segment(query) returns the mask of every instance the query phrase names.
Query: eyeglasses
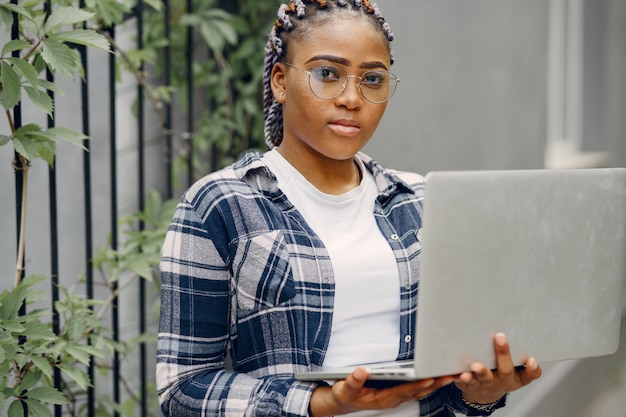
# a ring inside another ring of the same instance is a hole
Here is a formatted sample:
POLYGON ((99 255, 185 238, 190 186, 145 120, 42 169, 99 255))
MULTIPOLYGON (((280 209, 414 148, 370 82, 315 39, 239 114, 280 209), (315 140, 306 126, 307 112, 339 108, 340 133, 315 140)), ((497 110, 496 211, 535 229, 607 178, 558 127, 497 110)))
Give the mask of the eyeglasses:
POLYGON ((350 77, 358 79, 357 86, 360 93, 365 100, 375 104, 379 104, 387 102, 393 95, 400 80, 395 75, 390 72, 382 70, 368 70, 359 76, 353 75, 348 75, 342 68, 330 65, 326 65, 315 67, 308 71, 297 67, 289 63, 285 62, 283 63, 308 75, 309 77, 309 85, 314 95, 321 99, 328 100, 333 99, 341 95, 345 91, 350 77))

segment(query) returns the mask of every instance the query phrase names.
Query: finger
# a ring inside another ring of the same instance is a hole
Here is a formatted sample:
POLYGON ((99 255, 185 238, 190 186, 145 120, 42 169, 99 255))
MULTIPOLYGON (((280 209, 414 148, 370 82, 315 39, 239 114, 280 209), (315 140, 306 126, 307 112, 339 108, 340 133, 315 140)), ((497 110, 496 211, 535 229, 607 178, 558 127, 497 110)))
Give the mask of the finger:
POLYGON ((497 369, 499 376, 504 377, 510 376, 514 375, 515 369, 514 363, 510 353, 510 348, 508 340, 506 336, 502 333, 497 333, 494 338, 494 342, 496 357, 496 361, 497 369))
POLYGON ((357 367, 345 380, 345 387, 350 391, 355 393, 359 391, 363 387, 366 382, 369 375, 366 369, 362 367, 357 367))
POLYGON ((478 382, 475 377, 473 373, 474 372, 462 372, 458 377, 458 381, 462 384, 470 385, 474 385, 478 384, 478 382))
POLYGON ((526 385, 542 376, 542 370, 535 358, 529 358, 526 363, 524 368, 518 372, 522 386, 526 385))
POLYGON ((470 365, 470 369, 474 375, 476 380, 481 383, 489 383, 493 382, 494 378, 493 372, 489 368, 483 364, 479 363, 473 363, 470 365))

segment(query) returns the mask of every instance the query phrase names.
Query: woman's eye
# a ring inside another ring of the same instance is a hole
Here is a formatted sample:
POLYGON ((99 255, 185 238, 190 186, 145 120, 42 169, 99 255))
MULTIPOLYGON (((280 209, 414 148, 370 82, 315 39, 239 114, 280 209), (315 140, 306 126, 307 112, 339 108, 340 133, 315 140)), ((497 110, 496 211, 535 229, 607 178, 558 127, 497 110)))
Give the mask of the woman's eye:
POLYGON ((385 74, 377 72, 368 72, 361 77, 361 84, 364 86, 376 88, 381 86, 385 84, 386 80, 385 74))
POLYGON ((325 67, 318 67, 311 70, 312 74, 318 79, 326 82, 337 81, 341 80, 341 75, 339 70, 335 68, 331 67, 323 66, 325 67))

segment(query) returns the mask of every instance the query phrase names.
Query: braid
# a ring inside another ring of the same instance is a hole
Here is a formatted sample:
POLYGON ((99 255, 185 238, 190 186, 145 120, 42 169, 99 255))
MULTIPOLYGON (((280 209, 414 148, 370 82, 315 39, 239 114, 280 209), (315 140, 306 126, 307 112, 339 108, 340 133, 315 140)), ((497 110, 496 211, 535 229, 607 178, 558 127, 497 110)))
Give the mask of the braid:
MULTIPOLYGON (((361 11, 374 20, 387 41, 393 41, 394 35, 381 13, 378 5, 367 0, 290 0, 289 4, 282 4, 279 8, 275 24, 269 35, 268 41, 265 50, 265 56, 263 80, 264 112, 264 134, 267 145, 271 148, 280 144, 283 136, 283 124, 282 105, 275 100, 272 93, 270 80, 272 70, 275 64, 286 58, 289 39, 298 39, 318 23, 332 18, 337 10, 343 10, 355 12, 361 11), (329 13, 318 13, 317 10, 325 10, 329 13), (347 7, 350 2, 353 7, 347 7), (297 26, 298 30, 294 31, 297 26)), ((390 49, 390 60, 392 64, 394 60, 390 49)))

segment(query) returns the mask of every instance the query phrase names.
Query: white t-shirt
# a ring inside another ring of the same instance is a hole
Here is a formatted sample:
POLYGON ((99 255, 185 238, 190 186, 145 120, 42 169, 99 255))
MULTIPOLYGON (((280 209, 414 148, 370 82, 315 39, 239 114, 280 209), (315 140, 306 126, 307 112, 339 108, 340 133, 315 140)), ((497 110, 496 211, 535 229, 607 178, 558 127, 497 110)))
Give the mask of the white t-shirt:
MULTIPOLYGON (((281 189, 324 243, 332 262, 335 282, 335 299, 330 340, 323 365, 324 369, 373 362, 395 361, 399 351, 400 286, 396 261, 392 251, 379 229, 373 216, 375 200, 378 193, 373 177, 365 168, 360 160, 355 159, 364 177, 359 186, 341 195, 331 195, 321 192, 294 168, 275 148, 265 154, 264 160, 277 179, 281 189)), ((359 413, 354 416, 372 416, 376 415, 393 416, 419 415, 418 403, 414 401, 392 411, 359 413)))

